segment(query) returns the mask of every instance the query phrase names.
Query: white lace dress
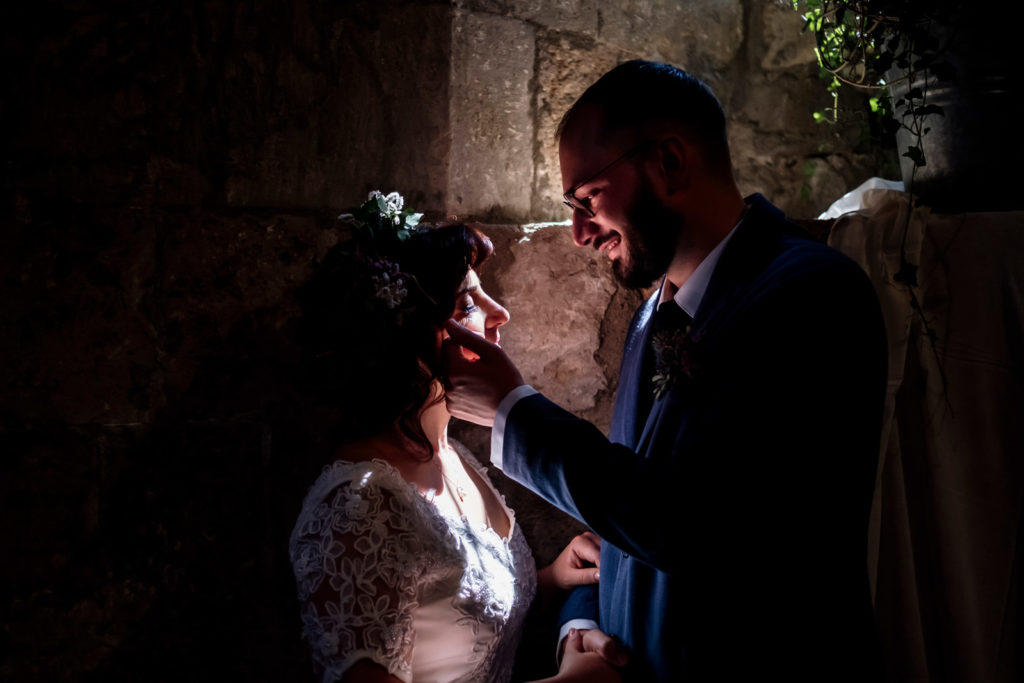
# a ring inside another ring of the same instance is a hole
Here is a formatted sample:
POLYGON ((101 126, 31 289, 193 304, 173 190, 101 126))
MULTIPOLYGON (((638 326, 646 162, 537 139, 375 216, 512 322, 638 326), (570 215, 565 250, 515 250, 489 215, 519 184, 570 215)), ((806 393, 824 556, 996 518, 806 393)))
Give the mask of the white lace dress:
MULTIPOLYGON (((474 527, 463 517, 445 516, 383 459, 356 463, 337 461, 325 469, 308 492, 290 539, 290 554, 298 587, 304 635, 312 651, 314 666, 325 683, 339 680, 347 669, 361 659, 373 660, 402 681, 509 681, 523 621, 536 590, 536 571, 532 555, 510 509, 500 499, 512 526, 507 540, 488 527, 474 527)), ((455 445, 460 457, 483 474, 482 479, 491 486, 482 468, 463 446, 455 445)))

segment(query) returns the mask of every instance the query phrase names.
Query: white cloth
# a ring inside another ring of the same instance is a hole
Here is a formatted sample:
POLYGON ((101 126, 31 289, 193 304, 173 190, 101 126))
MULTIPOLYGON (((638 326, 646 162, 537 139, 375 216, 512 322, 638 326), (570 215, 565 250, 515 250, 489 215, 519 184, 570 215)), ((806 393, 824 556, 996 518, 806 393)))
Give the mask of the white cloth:
POLYGON ((863 192, 859 211, 839 217, 829 233, 829 244, 858 261, 874 282, 885 317, 889 346, 889 376, 882 444, 869 535, 869 568, 877 621, 890 680, 923 683, 930 681, 1020 681, 1024 670, 1021 647, 1021 580, 1024 570, 1024 436, 1024 343, 1024 211, 941 214, 911 205, 907 194, 876 189, 863 192), (914 294, 893 279, 901 269, 901 256, 917 267, 914 294))
POLYGON ((818 216, 818 220, 834 219, 849 213, 870 208, 872 200, 867 197, 868 190, 891 190, 899 192, 904 191, 904 182, 888 180, 877 177, 872 177, 831 204, 829 208, 818 216))
POLYGON ((490 484, 481 466, 463 446, 455 445, 460 457, 478 470, 506 511, 512 526, 507 540, 488 527, 475 527, 464 517, 445 516, 385 461, 335 462, 324 470, 308 492, 293 531, 289 548, 302 608, 303 634, 311 649, 315 668, 324 683, 340 680, 346 670, 362 658, 376 662, 402 681, 509 681, 522 625, 536 589, 536 570, 530 550, 512 512, 490 484))

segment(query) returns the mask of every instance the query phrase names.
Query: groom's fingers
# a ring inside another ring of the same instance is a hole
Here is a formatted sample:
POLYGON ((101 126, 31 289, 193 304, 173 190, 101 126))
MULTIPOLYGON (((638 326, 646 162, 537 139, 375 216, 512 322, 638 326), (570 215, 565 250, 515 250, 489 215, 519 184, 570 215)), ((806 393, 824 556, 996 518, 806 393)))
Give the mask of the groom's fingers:
POLYGON ((580 559, 600 567, 600 538, 592 532, 587 531, 581 534, 574 539, 573 544, 573 549, 575 553, 580 559))
POLYGON ((444 339, 442 347, 443 380, 446 406, 451 415, 463 420, 487 427, 492 427, 497 404, 481 395, 481 387, 476 367, 479 361, 471 361, 466 358, 464 348, 451 339, 444 339))
POLYGON ((473 352, 478 356, 482 357, 500 348, 489 342, 481 336, 467 329, 454 320, 450 319, 446 322, 445 327, 452 341, 461 346, 473 352))
POLYGON ((481 425, 491 426, 500 403, 512 390, 524 383, 521 374, 502 349, 463 327, 450 319, 445 325, 450 337, 443 342, 442 368, 446 393, 445 398, 449 410, 453 416, 481 425))
POLYGON ((584 567, 582 568, 571 568, 563 570, 562 577, 566 588, 572 588, 578 586, 593 584, 599 582, 599 570, 593 567, 584 567))

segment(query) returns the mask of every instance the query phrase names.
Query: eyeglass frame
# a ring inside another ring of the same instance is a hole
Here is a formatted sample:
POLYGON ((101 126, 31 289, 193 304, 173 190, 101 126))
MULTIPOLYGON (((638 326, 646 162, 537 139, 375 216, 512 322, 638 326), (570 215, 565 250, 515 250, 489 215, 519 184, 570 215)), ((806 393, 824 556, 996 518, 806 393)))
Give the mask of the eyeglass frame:
POLYGON ((582 187, 594 181, 620 162, 640 152, 643 148, 655 145, 657 140, 645 140, 635 145, 601 169, 583 181, 578 183, 565 192, 562 196, 564 204, 573 211, 582 210, 592 218, 596 215, 595 211, 581 199, 575 196, 576 191, 582 187))

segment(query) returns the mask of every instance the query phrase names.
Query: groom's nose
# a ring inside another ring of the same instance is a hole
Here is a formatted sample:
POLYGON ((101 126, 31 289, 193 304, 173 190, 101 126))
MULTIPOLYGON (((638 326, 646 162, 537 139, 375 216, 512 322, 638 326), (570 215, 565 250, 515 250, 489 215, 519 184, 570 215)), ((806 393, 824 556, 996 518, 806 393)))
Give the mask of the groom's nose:
POLYGON ((585 246, 591 243, 598 232, 597 226, 593 222, 592 217, 582 210, 578 209, 573 211, 572 224, 572 234, 574 243, 578 246, 585 246))

